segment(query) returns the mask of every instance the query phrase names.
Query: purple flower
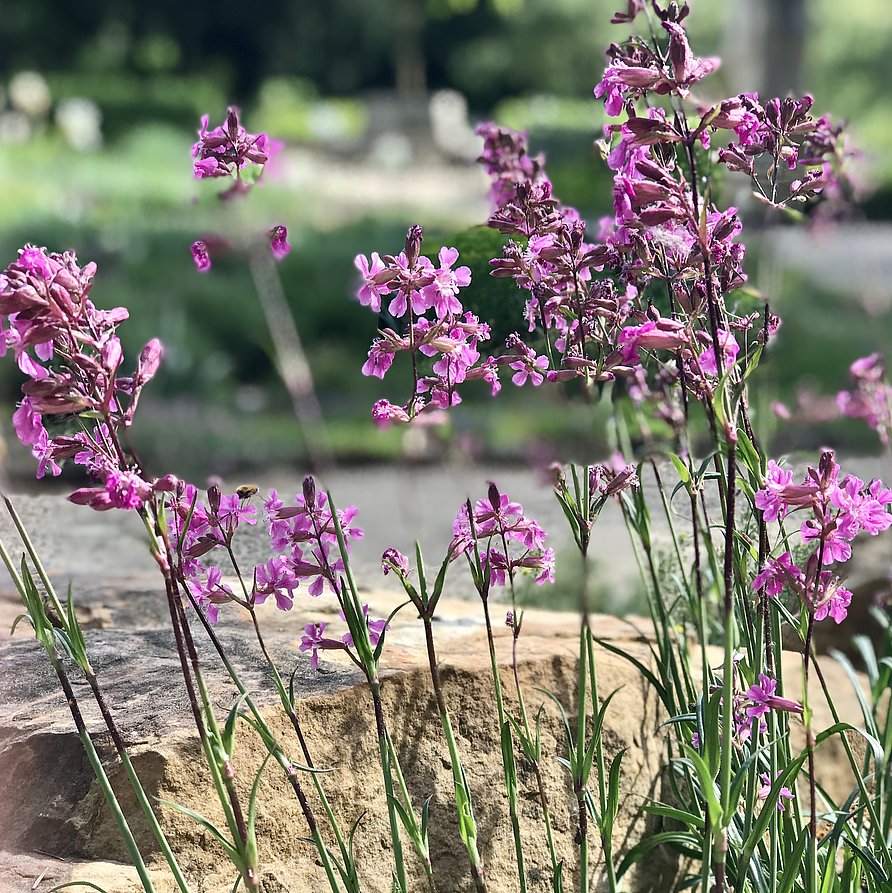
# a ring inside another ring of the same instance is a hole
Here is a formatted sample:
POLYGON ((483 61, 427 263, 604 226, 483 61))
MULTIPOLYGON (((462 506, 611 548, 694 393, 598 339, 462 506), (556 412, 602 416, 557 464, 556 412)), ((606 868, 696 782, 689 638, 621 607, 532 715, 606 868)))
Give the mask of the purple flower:
POLYGON ((281 260, 291 251, 292 247, 287 240, 287 228, 283 225, 276 225, 269 232, 271 252, 276 260, 281 260))
POLYGON ((817 595, 812 604, 815 620, 819 621, 831 617, 837 625, 845 619, 853 597, 851 591, 842 587, 838 578, 832 576, 829 571, 823 571, 820 576, 817 595))
POLYGON ((31 245, 27 245, 19 251, 19 263, 25 270, 42 279, 47 280, 51 278, 53 274, 53 267, 45 252, 46 248, 38 248, 31 245))
MULTIPOLYGON (((770 778, 768 773, 760 773, 760 780, 761 784, 757 792, 759 799, 766 800, 770 794, 772 785, 770 778)), ((784 812, 784 799, 791 800, 795 797, 788 787, 782 786, 779 792, 777 803, 777 809, 784 812)), ((775 780, 781 775, 781 771, 778 771, 775 776, 775 780)))
POLYGON ((793 476, 792 472, 782 468, 773 460, 769 460, 767 472, 763 488, 755 493, 755 506, 763 511, 765 522, 772 522, 785 515, 787 510, 782 498, 782 493, 792 482, 793 476))
POLYGON ((206 569, 206 577, 203 581, 200 574, 205 570, 199 565, 199 574, 192 579, 187 580, 186 584, 199 606, 204 612, 209 622, 215 624, 218 620, 218 605, 227 603, 233 598, 233 594, 228 585, 222 583, 222 571, 217 567, 211 567, 206 569))
POLYGON ((391 290, 387 283, 393 278, 391 272, 381 259, 377 252, 372 252, 370 261, 362 254, 355 255, 354 264, 359 271, 363 278, 363 284, 357 293, 357 297, 361 305, 370 307, 372 311, 378 313, 381 309, 381 297, 390 294, 391 290))
POLYGON ((335 640, 331 640, 325 639, 323 635, 328 624, 324 622, 313 624, 309 624, 304 627, 304 632, 299 647, 300 652, 311 651, 311 658, 310 665, 313 670, 318 669, 318 650, 335 647, 343 648, 343 645, 335 640))
POLYGON ((26 396, 12 416, 14 429, 20 441, 25 445, 33 445, 38 443, 42 435, 46 434, 41 414, 34 409, 33 401, 26 396))
POLYGON ((261 166, 269 160, 270 154, 269 137, 265 134, 250 134, 240 125, 238 108, 229 107, 224 125, 208 130, 208 115, 202 116, 197 142, 192 146, 193 171, 196 178, 221 177, 233 177, 239 179, 241 172, 249 162, 261 166))
POLYGON ((105 482, 105 489, 110 499, 112 506, 123 509, 139 509, 151 495, 152 487, 135 473, 125 471, 119 472, 115 471, 109 474, 105 482))
POLYGON ((254 574, 253 603, 262 604, 270 595, 274 596, 277 608, 284 611, 291 610, 293 605, 294 591, 297 587, 298 583, 286 560, 281 557, 272 557, 264 563, 255 567, 254 574))
POLYGON ((362 375, 383 379, 393 362, 395 355, 395 350, 391 341, 379 338, 374 341, 369 349, 367 361, 362 368, 362 375))
POLYGON ((771 709, 785 712, 802 713, 802 706, 797 702, 776 695, 777 681, 763 674, 759 674, 758 683, 753 685, 745 692, 745 696, 751 703, 746 712, 749 720, 760 718, 766 714, 771 709))
POLYGON ((240 497, 237 492, 221 498, 219 508, 216 514, 221 524, 229 530, 233 531, 242 523, 250 525, 256 524, 256 506, 247 505, 245 500, 240 497))
POLYGON ((441 266, 433 272, 433 282, 422 289, 425 299, 434 310, 438 317, 443 318, 450 314, 457 315, 462 313, 462 306, 456 297, 460 288, 468 286, 471 280, 471 270, 466 266, 460 266, 453 271, 452 267, 460 255, 455 248, 442 247, 439 252, 438 258, 441 266))
POLYGON ((804 580, 805 576, 802 570, 794 564, 790 553, 786 552, 776 559, 770 559, 761 573, 757 575, 753 582, 752 587, 756 592, 764 588, 766 595, 774 597, 780 594, 785 584, 790 581, 795 582, 804 580))
POLYGON ((393 570, 399 577, 406 577, 409 572, 409 561, 407 557, 396 549, 391 547, 385 550, 382 556, 381 566, 384 575, 388 575, 393 570))
POLYGON ((529 380, 533 386, 538 387, 544 380, 544 372, 548 370, 549 362, 547 356, 543 356, 522 359, 510 364, 509 367, 516 372, 512 377, 512 382, 519 387, 524 385, 529 380))
MULTIPOLYGON (((719 351, 721 355, 722 369, 723 374, 735 362, 739 351, 739 346, 733 334, 727 330, 718 330, 719 351)), ((712 376, 718 375, 718 368, 716 364, 716 354, 714 346, 712 342, 697 358, 699 367, 704 374, 712 376)))
POLYGON ((199 272, 207 272, 212 266, 206 243, 200 240, 193 243, 190 250, 192 254, 193 260, 199 272))

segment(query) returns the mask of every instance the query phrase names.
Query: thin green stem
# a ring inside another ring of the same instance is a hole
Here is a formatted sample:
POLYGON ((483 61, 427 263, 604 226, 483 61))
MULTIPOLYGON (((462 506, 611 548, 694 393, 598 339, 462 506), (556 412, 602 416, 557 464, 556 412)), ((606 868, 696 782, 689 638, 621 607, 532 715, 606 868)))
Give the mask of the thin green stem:
POLYGON ((401 893, 407 893, 408 889, 398 820, 396 812, 390 751, 381 695, 379 679, 369 676, 368 681, 373 701, 379 747, 379 751, 386 796, 390 831, 397 881, 401 893))
POLYGON ((503 772, 509 804, 509 810, 515 849, 520 889, 521 893, 526 893, 526 877, 520 833, 517 805, 517 796, 513 752, 513 739, 506 716, 500 678, 487 597, 482 600, 496 701, 500 735, 504 741, 507 725, 507 750, 503 746, 502 754, 503 772))

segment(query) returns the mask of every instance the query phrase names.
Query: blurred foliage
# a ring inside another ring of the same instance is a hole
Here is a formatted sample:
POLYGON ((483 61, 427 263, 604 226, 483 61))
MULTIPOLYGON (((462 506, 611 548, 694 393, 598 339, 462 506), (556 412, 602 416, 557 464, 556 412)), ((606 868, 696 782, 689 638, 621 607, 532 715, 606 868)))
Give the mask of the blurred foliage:
MULTIPOLYGON (((105 146, 101 151, 72 152, 47 109, 30 116, 31 140, 0 145, 0 256, 8 258, 27 240, 56 249, 72 247, 101 266, 92 297, 102 306, 126 305, 133 319, 120 330, 130 357, 155 334, 168 346, 163 372, 147 396, 140 432, 147 454, 176 452, 185 464, 207 454, 214 471, 300 459, 299 435, 270 358, 269 340, 243 253, 217 251, 210 275, 195 273, 187 246, 200 234, 223 232, 236 241, 276 220, 288 225, 295 249, 279 268, 313 368, 336 449, 348 460, 381 460, 405 448, 403 431, 374 431, 368 420, 369 406, 379 396, 405 403, 408 378, 396 367, 384 383, 358 374, 376 327, 375 316, 354 303, 355 253, 400 251, 407 222, 428 221, 424 250, 432 257, 441 244, 455 245, 474 276, 466 305, 492 324, 494 346, 522 325, 523 298, 510 280, 490 278, 488 260, 500 253, 504 238, 496 232, 449 219, 432 206, 371 217, 358 199, 348 212, 290 180, 256 191, 239 214, 222 213, 211 183, 195 189, 187 157, 201 113, 219 123, 227 101, 245 104, 247 126, 305 146, 339 147, 331 169, 376 137, 373 113, 381 96, 392 96, 401 54, 415 40, 430 89, 453 87, 467 94, 474 118, 484 114, 529 133, 533 151, 545 151, 556 194, 594 221, 611 210, 611 177, 593 146, 606 120, 591 91, 603 71, 605 46, 629 31, 607 24, 622 0, 352 0, 274 4, 252 18, 240 2, 218 0, 212 14, 184 13, 182 3, 106 0, 61 5, 51 0, 12 0, 0 18, 0 109, 9 107, 8 86, 14 73, 33 69, 46 77, 53 103, 86 96, 100 107, 105 146)), ((892 154, 881 152, 892 135, 892 123, 876 90, 892 76, 892 22, 884 0, 810 0, 803 81, 815 95, 818 108, 848 115, 858 139, 879 159, 878 172, 892 181, 892 154)), ((801 382, 827 397, 844 385, 851 360, 892 343, 892 323, 793 275, 786 277, 772 306, 787 319, 755 382, 761 430, 772 433, 771 400, 794 404, 801 382)), ((557 442, 583 462, 604 453, 600 413, 556 390, 516 389, 508 382, 498 402, 488 401, 485 385, 471 388, 436 447, 519 461, 547 455, 557 442)), ((778 443, 790 448, 822 442, 872 449, 872 434, 853 422, 787 425, 778 443)), ((690 28, 697 53, 720 52, 728 41, 729 4, 694 2, 690 28)), ((19 386, 11 364, 0 364, 0 398, 15 401, 19 386)), ((871 199, 870 214, 892 218, 892 188, 871 199)), ((751 251, 747 268, 756 272, 759 258, 751 251)), ((707 90, 721 93, 723 72, 707 90)))

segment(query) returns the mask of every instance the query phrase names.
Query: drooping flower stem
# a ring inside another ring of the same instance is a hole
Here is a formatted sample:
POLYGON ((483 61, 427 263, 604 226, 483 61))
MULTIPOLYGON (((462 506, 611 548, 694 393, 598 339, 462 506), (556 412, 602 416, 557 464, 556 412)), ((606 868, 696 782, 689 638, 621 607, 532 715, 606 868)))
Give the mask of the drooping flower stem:
POLYGON ((291 312, 273 256, 264 240, 252 246, 250 256, 251 273, 273 345, 274 359, 283 383, 289 395, 296 418, 299 424, 310 462, 314 470, 318 471, 333 467, 334 460, 323 415, 316 393, 312 374, 294 316, 291 312))

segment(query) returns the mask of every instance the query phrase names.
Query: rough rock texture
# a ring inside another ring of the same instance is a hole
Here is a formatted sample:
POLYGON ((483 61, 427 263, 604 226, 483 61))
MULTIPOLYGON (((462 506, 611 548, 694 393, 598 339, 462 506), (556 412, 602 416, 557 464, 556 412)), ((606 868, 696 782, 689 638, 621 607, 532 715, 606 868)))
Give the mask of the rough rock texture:
MULTIPOLYGON (((218 818, 184 694, 163 598, 151 560, 143 554, 137 520, 120 512, 111 520, 43 498, 22 503, 28 524, 44 519, 38 542, 60 584, 72 577, 85 622, 92 661, 150 796, 181 803, 218 818), (114 549, 101 549, 103 525, 115 524, 114 549), (52 548, 53 536, 67 528, 64 552, 52 548)), ((13 639, 0 641, 0 760, 8 786, 0 802, 0 890, 47 890, 70 879, 90 880, 112 893, 140 890, 117 833, 83 755, 66 703, 42 654, 23 626, 13 639)), ((321 618, 338 623, 331 599, 303 600, 287 615, 267 606, 261 615, 268 644, 283 671, 296 666, 300 717, 317 764, 334 770, 324 779, 335 810, 345 828, 360 819, 355 845, 366 892, 389 893, 389 841, 370 699, 353 666, 336 654, 313 673, 296 646, 304 623, 321 618)), ((478 601, 444 600, 435 632, 448 701, 475 798, 481 846, 491 893, 517 890, 513 850, 502 781, 482 612, 478 601)), ((394 622, 386 649, 385 710, 416 807, 431 795, 431 848, 441 892, 470 890, 466 857, 455 830, 449 767, 430 688, 420 623, 406 610, 394 622)), ((542 704, 543 770, 561 856, 575 866, 574 803, 566 773, 554 758, 566 752, 557 710, 540 690, 552 691, 572 713, 576 681, 577 621, 573 615, 528 611, 520 644, 520 671, 531 713, 542 704)), ((639 814, 642 803, 665 797, 661 772, 663 716, 654 694, 627 661, 598 648, 600 695, 619 689, 608 710, 603 737, 609 758, 625 747, 621 805, 614 843, 624 849, 654 828, 639 814)), ((296 800, 276 767, 268 765, 262 781, 257 827, 266 893, 325 890, 296 800)), ((191 819, 163 805, 160 818, 197 893, 231 890, 234 874, 216 843, 191 819)), ((227 612, 218 631, 248 687, 264 706, 272 726, 295 760, 298 753, 292 730, 279 709, 248 624, 235 610, 227 612)), ((136 833, 158 874, 158 893, 174 890, 115 760, 109 741, 84 683, 75 688, 136 833)), ((521 817, 530 892, 546 891, 548 859, 532 772, 520 765, 521 817)), ((644 661, 650 660, 646 622, 595 617, 595 631, 644 661)), ((234 761, 239 787, 246 793, 261 762, 263 748, 247 725, 240 727, 234 761)), ((216 705, 222 714, 235 702, 236 690, 225 679, 200 628, 195 631, 216 705)), ((829 741, 819 763, 824 785, 836 795, 848 793, 852 781, 839 744, 829 741)), ((677 866, 663 853, 651 857, 630 881, 629 889, 667 890, 677 866)), ((822 665, 847 719, 858 723, 857 705, 839 668, 827 659, 822 665)), ((509 630, 500 624, 504 608, 493 606, 505 692, 512 692, 509 630)), ((400 600, 395 592, 376 589, 366 594, 374 616, 386 615, 400 600)), ((0 583, 0 623, 18 613, 9 583, 0 583)), ((815 689, 816 728, 833 722, 815 689)), ((408 842, 405 850, 417 889, 423 889, 417 861, 408 842)), ((794 673, 799 657, 790 653, 787 673, 794 673)), ((9 544, 8 523, 0 533, 9 544)), ((595 862, 600 852, 592 834, 595 862)))

